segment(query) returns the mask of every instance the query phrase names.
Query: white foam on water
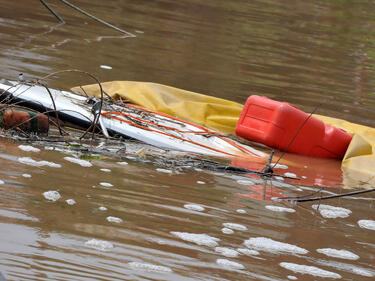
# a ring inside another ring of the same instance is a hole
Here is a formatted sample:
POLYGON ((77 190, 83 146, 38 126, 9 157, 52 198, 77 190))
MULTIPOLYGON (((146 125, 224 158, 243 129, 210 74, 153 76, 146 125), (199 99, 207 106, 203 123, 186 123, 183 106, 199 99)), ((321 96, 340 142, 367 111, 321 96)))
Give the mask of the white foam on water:
POLYGON ((360 220, 357 222, 360 227, 363 228, 371 230, 375 230, 375 221, 373 220, 360 220))
POLYGON ((158 168, 155 170, 162 173, 171 174, 174 172, 172 170, 160 168, 158 168))
POLYGON ((294 209, 290 208, 283 207, 271 205, 266 205, 265 208, 271 211, 278 212, 285 212, 294 213, 295 211, 294 209))
POLYGON ((240 269, 238 270, 244 269, 244 266, 241 264, 236 262, 230 261, 226 259, 217 259, 216 262, 217 264, 229 269, 240 269))
POLYGON ((107 211, 107 208, 103 206, 100 206, 99 209, 101 211, 107 211))
POLYGON ((261 254, 259 252, 259 251, 247 249, 248 248, 238 248, 237 250, 238 252, 247 256, 252 256, 261 254))
POLYGON ((112 171, 110 169, 102 168, 99 170, 107 173, 110 173, 112 171))
POLYGON ((316 251, 327 256, 334 257, 338 258, 351 260, 355 260, 359 259, 359 256, 349 251, 345 250, 340 250, 329 248, 324 248, 320 249, 317 249, 316 251))
POLYGON ((88 240, 90 241, 85 242, 85 246, 99 250, 103 251, 114 248, 113 244, 107 241, 94 239, 88 240))
POLYGON ((234 229, 232 230, 246 231, 247 229, 247 227, 243 225, 235 223, 223 223, 222 225, 227 228, 234 229))
POLYGON ((307 254, 309 251, 303 248, 290 244, 277 241, 264 237, 257 237, 255 238, 251 238, 247 240, 244 241, 245 246, 252 249, 274 253, 282 253, 303 254, 307 254))
POLYGON ((111 70, 113 68, 111 66, 105 65, 100 65, 100 68, 108 70, 111 70))
POLYGON ((18 161, 23 164, 27 164, 26 165, 38 167, 47 166, 54 168, 60 168, 63 167, 59 164, 53 163, 54 162, 42 161, 38 161, 31 159, 33 158, 27 157, 21 157, 17 159, 19 160, 18 161))
POLYGON ((104 182, 100 182, 99 184, 104 187, 112 187, 114 186, 110 183, 104 182))
POLYGON ((290 280, 297 280, 298 278, 297 277, 292 275, 289 275, 286 277, 290 280))
POLYGON ((291 178, 297 178, 297 175, 293 173, 289 172, 285 172, 287 173, 284 173, 284 176, 291 178))
POLYGON ((223 256, 230 257, 238 257, 239 253, 239 252, 236 251, 236 250, 228 248, 222 247, 215 247, 215 252, 222 254, 223 256))
POLYGON ((250 180, 247 180, 241 179, 236 181, 238 182, 236 183, 243 185, 253 185, 255 184, 254 181, 250 180))
POLYGON ((284 181, 285 179, 283 177, 279 176, 274 176, 275 179, 279 181, 284 181))
POLYGON ((83 167, 90 167, 93 165, 90 162, 85 160, 72 157, 64 157, 65 160, 79 165, 83 167))
POLYGON ((220 241, 220 239, 215 237, 210 236, 206 234, 198 234, 183 232, 169 232, 173 235, 181 239, 186 241, 196 243, 194 244, 201 245, 210 247, 214 247, 218 246, 217 240, 218 241, 220 241))
POLYGON ((76 204, 76 201, 73 199, 68 199, 64 201, 69 205, 73 205, 76 204))
POLYGON ((120 218, 111 216, 108 216, 106 219, 108 222, 119 223, 123 222, 124 221, 120 218))
POLYGON ((54 202, 60 199, 61 197, 61 196, 58 191, 47 191, 43 193, 43 195, 45 198, 46 199, 54 202))
POLYGON ((205 209, 205 208, 197 204, 192 204, 192 203, 190 204, 186 204, 185 203, 184 208, 191 210, 197 211, 201 212, 199 211, 204 211, 205 209))
POLYGON ((276 164, 275 166, 275 163, 272 163, 271 166, 272 168, 287 169, 288 169, 288 166, 286 165, 280 164, 276 164))
POLYGON ((25 178, 29 178, 33 177, 29 174, 25 174, 27 173, 21 175, 25 178))
POLYGON ((29 145, 19 145, 18 148, 24 151, 29 152, 40 152, 40 149, 29 145))
POLYGON ((49 146, 45 146, 44 149, 46 150, 50 150, 48 151, 53 150, 54 150, 54 147, 49 146))
POLYGON ((135 262, 129 262, 128 265, 133 269, 138 270, 142 270, 151 272, 168 273, 173 272, 171 268, 163 266, 156 265, 147 263, 135 262))
POLYGON ((336 273, 324 270, 314 266, 310 266, 297 264, 285 262, 281 262, 279 265, 284 268, 288 270, 290 270, 294 272, 303 274, 307 274, 318 277, 326 278, 341 279, 341 275, 340 275, 336 273))
POLYGON ((197 181, 197 184, 202 184, 202 185, 207 183, 203 182, 205 181, 197 181))
POLYGON ((319 211, 323 218, 344 218, 349 217, 349 216, 352 212, 351 210, 340 207, 337 207, 323 204, 317 205, 319 204, 316 204, 312 205, 312 208, 319 211))
POLYGON ((224 228, 221 229, 222 233, 227 234, 233 234, 234 232, 232 229, 224 227, 224 228))
POLYGON ((237 209, 236 212, 242 214, 246 214, 247 213, 246 210, 242 209, 237 209))
POLYGON ((2 180, 0 180, 0 184, 4 184, 5 182, 2 180))
POLYGON ((128 162, 122 161, 121 162, 117 162, 117 164, 125 166, 126 165, 128 165, 128 162))
POLYGON ((375 271, 371 269, 361 267, 351 264, 327 260, 317 260, 316 262, 321 265, 323 266, 327 266, 332 267, 339 270, 349 272, 358 275, 368 277, 374 277, 375 275, 375 271))

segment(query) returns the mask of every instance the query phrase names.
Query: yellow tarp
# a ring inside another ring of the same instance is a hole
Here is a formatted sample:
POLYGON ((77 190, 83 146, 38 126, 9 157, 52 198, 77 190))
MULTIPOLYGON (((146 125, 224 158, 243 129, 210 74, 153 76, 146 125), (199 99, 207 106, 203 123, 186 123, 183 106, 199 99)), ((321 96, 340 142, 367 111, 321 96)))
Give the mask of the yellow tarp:
MULTIPOLYGON (((124 81, 116 81, 102 83, 103 88, 106 93, 115 99, 121 98, 150 109, 162 112, 188 120, 205 126, 223 133, 229 133, 234 134, 235 127, 242 110, 243 105, 230 101, 155 83, 124 81)), ((327 123, 343 129, 354 135, 353 139, 342 162, 343 169, 355 173, 361 174, 364 181, 368 181, 371 177, 375 177, 375 129, 338 119, 322 116, 314 115, 327 123)), ((83 87, 87 94, 96 96, 100 96, 99 85, 88 85, 83 87)), ((83 92, 78 86, 72 89, 75 92, 83 92)))

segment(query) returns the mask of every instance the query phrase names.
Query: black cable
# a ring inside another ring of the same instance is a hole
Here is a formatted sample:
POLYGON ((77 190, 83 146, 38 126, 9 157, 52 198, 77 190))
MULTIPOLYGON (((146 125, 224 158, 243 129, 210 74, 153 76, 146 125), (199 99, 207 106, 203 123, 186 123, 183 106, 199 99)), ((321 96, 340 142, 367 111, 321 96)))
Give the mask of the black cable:
POLYGON ((61 23, 65 23, 65 22, 53 9, 49 7, 47 3, 43 0, 40 0, 41 3, 56 17, 61 23))

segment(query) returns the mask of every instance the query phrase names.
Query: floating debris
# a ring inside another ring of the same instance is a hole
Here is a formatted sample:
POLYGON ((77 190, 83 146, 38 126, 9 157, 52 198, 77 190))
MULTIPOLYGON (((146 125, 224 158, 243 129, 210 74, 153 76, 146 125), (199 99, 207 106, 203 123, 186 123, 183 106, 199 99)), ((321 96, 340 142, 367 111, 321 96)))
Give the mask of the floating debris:
POLYGON ((351 210, 340 207, 338 207, 322 204, 316 204, 312 205, 312 208, 320 212, 321 216, 325 218, 344 218, 349 217, 349 216, 352 212, 351 210))
POLYGON ((172 170, 160 168, 158 168, 155 170, 162 173, 171 174, 174 172, 172 170))
POLYGON ((102 168, 99 170, 107 173, 110 173, 112 171, 109 169, 102 168))
POLYGON ((73 199, 68 199, 64 201, 69 205, 73 205, 76 204, 76 201, 73 199))
POLYGON ((85 246, 99 250, 103 251, 114 248, 113 244, 107 241, 94 239, 88 240, 90 241, 85 242, 85 246))
POLYGON ((184 208, 191 210, 198 211, 200 212, 205 210, 205 208, 197 204, 186 204, 185 203, 184 208))
POLYGON ((259 252, 255 250, 251 250, 246 248, 238 248, 237 251, 242 254, 249 256, 257 255, 261 254, 259 252))
POLYGON ((112 187, 114 186, 110 183, 104 182, 100 182, 99 184, 104 187, 112 187))
POLYGON ((83 167, 90 167, 93 165, 90 162, 85 160, 72 157, 64 157, 65 160, 70 162, 78 164, 83 167))
POLYGON ((120 218, 111 216, 108 216, 106 219, 108 222, 119 223, 123 222, 124 221, 120 218))
POLYGON ((232 229, 225 227, 221 229, 222 233, 227 234, 233 234, 234 232, 232 229))
POLYGON ((236 212, 240 214, 246 214, 246 210, 242 209, 237 209, 236 212))
POLYGON ((217 241, 221 241, 219 240, 221 239, 213 237, 206 234, 198 234, 183 232, 169 232, 173 235, 183 240, 190 242, 196 243, 196 244, 210 247, 214 247, 218 246, 218 245, 217 241))
POLYGON ((290 208, 283 207, 271 205, 266 205, 265 208, 271 211, 276 212, 285 212, 294 213, 295 211, 294 209, 290 208))
POLYGON ((46 199, 54 202, 60 199, 61 197, 61 196, 58 191, 47 191, 43 193, 43 195, 45 198, 46 199))
POLYGON ((29 174, 25 174, 27 173, 23 174, 22 173, 22 177, 26 178, 30 178, 33 177, 29 174))
POLYGON ((101 205, 98 209, 101 211, 107 211, 108 209, 106 207, 102 206, 101 205))
POLYGON ((100 68, 108 70, 111 70, 113 68, 111 66, 105 65, 100 65, 100 68))
POLYGON ((365 228, 371 230, 375 230, 375 221, 373 220, 360 220, 359 219, 358 224, 361 228, 365 228))

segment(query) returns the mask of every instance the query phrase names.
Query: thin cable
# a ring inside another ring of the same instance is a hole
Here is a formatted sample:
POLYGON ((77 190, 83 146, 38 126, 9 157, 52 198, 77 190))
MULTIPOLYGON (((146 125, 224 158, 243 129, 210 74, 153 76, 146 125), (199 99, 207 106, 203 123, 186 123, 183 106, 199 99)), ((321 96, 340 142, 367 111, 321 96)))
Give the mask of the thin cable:
POLYGON ((41 3, 56 17, 61 23, 65 23, 65 22, 62 17, 59 16, 53 9, 49 7, 47 3, 43 0, 40 0, 41 3))

